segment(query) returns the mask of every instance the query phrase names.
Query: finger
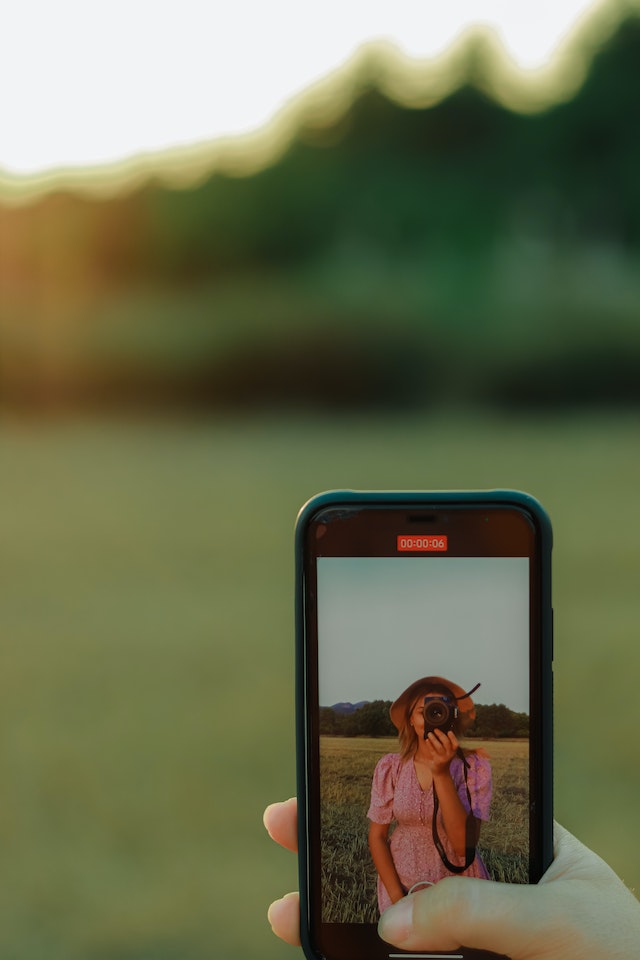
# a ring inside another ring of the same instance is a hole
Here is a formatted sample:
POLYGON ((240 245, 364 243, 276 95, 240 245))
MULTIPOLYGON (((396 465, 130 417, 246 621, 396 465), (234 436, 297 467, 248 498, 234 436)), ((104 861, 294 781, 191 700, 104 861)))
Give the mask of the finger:
POLYGON ((587 851, 577 839, 558 823, 554 821, 554 859, 550 866, 539 882, 544 883, 568 875, 573 875, 576 867, 580 868, 585 852, 589 854, 589 859, 596 856, 591 851, 587 851))
POLYGON ((426 746, 427 748, 424 755, 427 763, 432 763, 439 760, 440 756, 436 746, 431 740, 426 740, 426 746))
POLYGON ((263 821, 268 832, 272 839, 287 849, 296 852, 298 848, 297 835, 297 799, 293 797, 286 801, 274 803, 268 806, 264 812, 263 821))
POLYGON ((431 742, 432 744, 435 756, 440 760, 449 760, 453 755, 453 751, 448 738, 442 731, 438 730, 434 732, 436 735, 431 742))
MULTIPOLYGON (((607 955, 605 945, 619 936, 619 915, 615 908, 607 918, 595 912, 597 922, 593 926, 594 904, 607 901, 615 884, 633 904, 635 917, 638 903, 607 865, 566 831, 556 825, 555 860, 543 879, 538 885, 516 885, 469 878, 446 878, 433 887, 404 898, 381 916, 378 931, 382 938, 407 951, 439 951, 456 950, 462 945, 508 956, 513 960, 531 960, 544 957, 580 958, 591 955, 607 955)), ((632 932, 633 944, 629 946, 628 955, 632 957, 639 935, 632 932)))
POLYGON ((531 957, 530 948, 540 934, 540 919, 547 905, 542 903, 536 887, 513 885, 477 879, 449 877, 432 887, 405 898, 384 912, 379 922, 378 931, 381 938, 405 950, 414 951, 443 951, 456 950, 462 946, 508 955, 513 960, 523 960, 527 956, 531 957))
POLYGON ((440 728, 435 728, 432 732, 432 734, 437 741, 442 744, 445 744, 447 740, 447 736, 440 728))
POLYGON ((279 900, 272 903, 268 911, 268 919, 275 934, 288 943, 295 946, 300 946, 300 916, 299 897, 298 893, 289 893, 279 900))
POLYGON ((437 736, 437 740, 444 753, 449 755, 456 751, 458 745, 455 736, 452 731, 446 733, 437 727, 434 732, 437 736))
POLYGON ((592 882, 608 886, 620 882, 610 866, 594 852, 585 846, 574 836, 559 824, 554 821, 554 860, 540 881, 541 884, 564 877, 570 877, 573 881, 580 878, 592 882))

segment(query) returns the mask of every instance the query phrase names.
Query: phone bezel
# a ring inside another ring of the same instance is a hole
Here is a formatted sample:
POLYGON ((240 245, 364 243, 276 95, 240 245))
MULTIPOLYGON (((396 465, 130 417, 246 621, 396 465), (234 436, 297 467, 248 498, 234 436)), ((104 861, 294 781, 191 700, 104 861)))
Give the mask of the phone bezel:
MULTIPOLYGON (((552 688, 551 525, 548 516, 537 500, 519 491, 497 490, 493 491, 386 492, 332 491, 314 496, 300 511, 296 527, 296 679, 298 816, 301 911, 301 940, 307 958, 323 957, 338 960, 338 955, 318 946, 315 928, 319 926, 325 940, 340 942, 342 957, 366 956, 371 960, 388 956, 391 949, 377 937, 374 924, 322 924, 319 913, 319 889, 318 840, 313 838, 310 823, 317 822, 318 793, 317 780, 317 741, 309 715, 309 701, 317 698, 317 665, 309 648, 308 600, 309 580, 306 569, 309 558, 307 540, 310 526, 323 511, 345 511, 352 517, 354 511, 393 510, 399 517, 428 512, 443 516, 442 511, 472 511, 477 517, 483 511, 518 510, 532 526, 535 548, 533 552, 531 622, 530 667, 532 702, 538 706, 531 713, 531 817, 530 844, 531 882, 536 882, 548 867, 553 856, 552 747, 552 688), (315 677, 316 691, 312 690, 315 677)), ((464 960, 493 956, 487 953, 464 948, 464 960)), ((390 547, 389 556, 397 555, 390 547)))

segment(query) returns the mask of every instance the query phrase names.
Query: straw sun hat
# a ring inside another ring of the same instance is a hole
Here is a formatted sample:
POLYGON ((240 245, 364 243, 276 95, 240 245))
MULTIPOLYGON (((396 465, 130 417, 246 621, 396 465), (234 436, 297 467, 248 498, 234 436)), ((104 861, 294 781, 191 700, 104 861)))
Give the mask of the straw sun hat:
POLYGON ((391 719, 396 728, 401 731, 406 721, 408 708, 421 694, 425 695, 435 687, 446 687, 457 701, 461 731, 469 728, 477 716, 473 701, 463 688, 442 677, 434 676, 429 676, 418 680, 405 689, 390 707, 390 713, 391 719))

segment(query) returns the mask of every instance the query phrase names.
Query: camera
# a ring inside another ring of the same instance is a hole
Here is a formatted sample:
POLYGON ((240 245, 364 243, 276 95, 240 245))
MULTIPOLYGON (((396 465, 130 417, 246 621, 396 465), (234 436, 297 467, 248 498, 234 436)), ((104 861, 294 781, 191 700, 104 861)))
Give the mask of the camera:
POLYGON ((424 739, 427 739, 429 733, 439 729, 446 734, 453 729, 459 712, 456 703, 452 698, 445 696, 425 696, 423 710, 424 718, 424 739))

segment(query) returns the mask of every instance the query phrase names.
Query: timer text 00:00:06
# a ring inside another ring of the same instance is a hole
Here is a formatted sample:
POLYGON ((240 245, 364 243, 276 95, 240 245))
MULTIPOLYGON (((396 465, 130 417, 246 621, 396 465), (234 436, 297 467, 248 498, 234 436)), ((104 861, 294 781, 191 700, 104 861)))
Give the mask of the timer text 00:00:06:
POLYGON ((447 536, 398 536, 397 541, 397 549, 400 551, 447 551, 447 536))

